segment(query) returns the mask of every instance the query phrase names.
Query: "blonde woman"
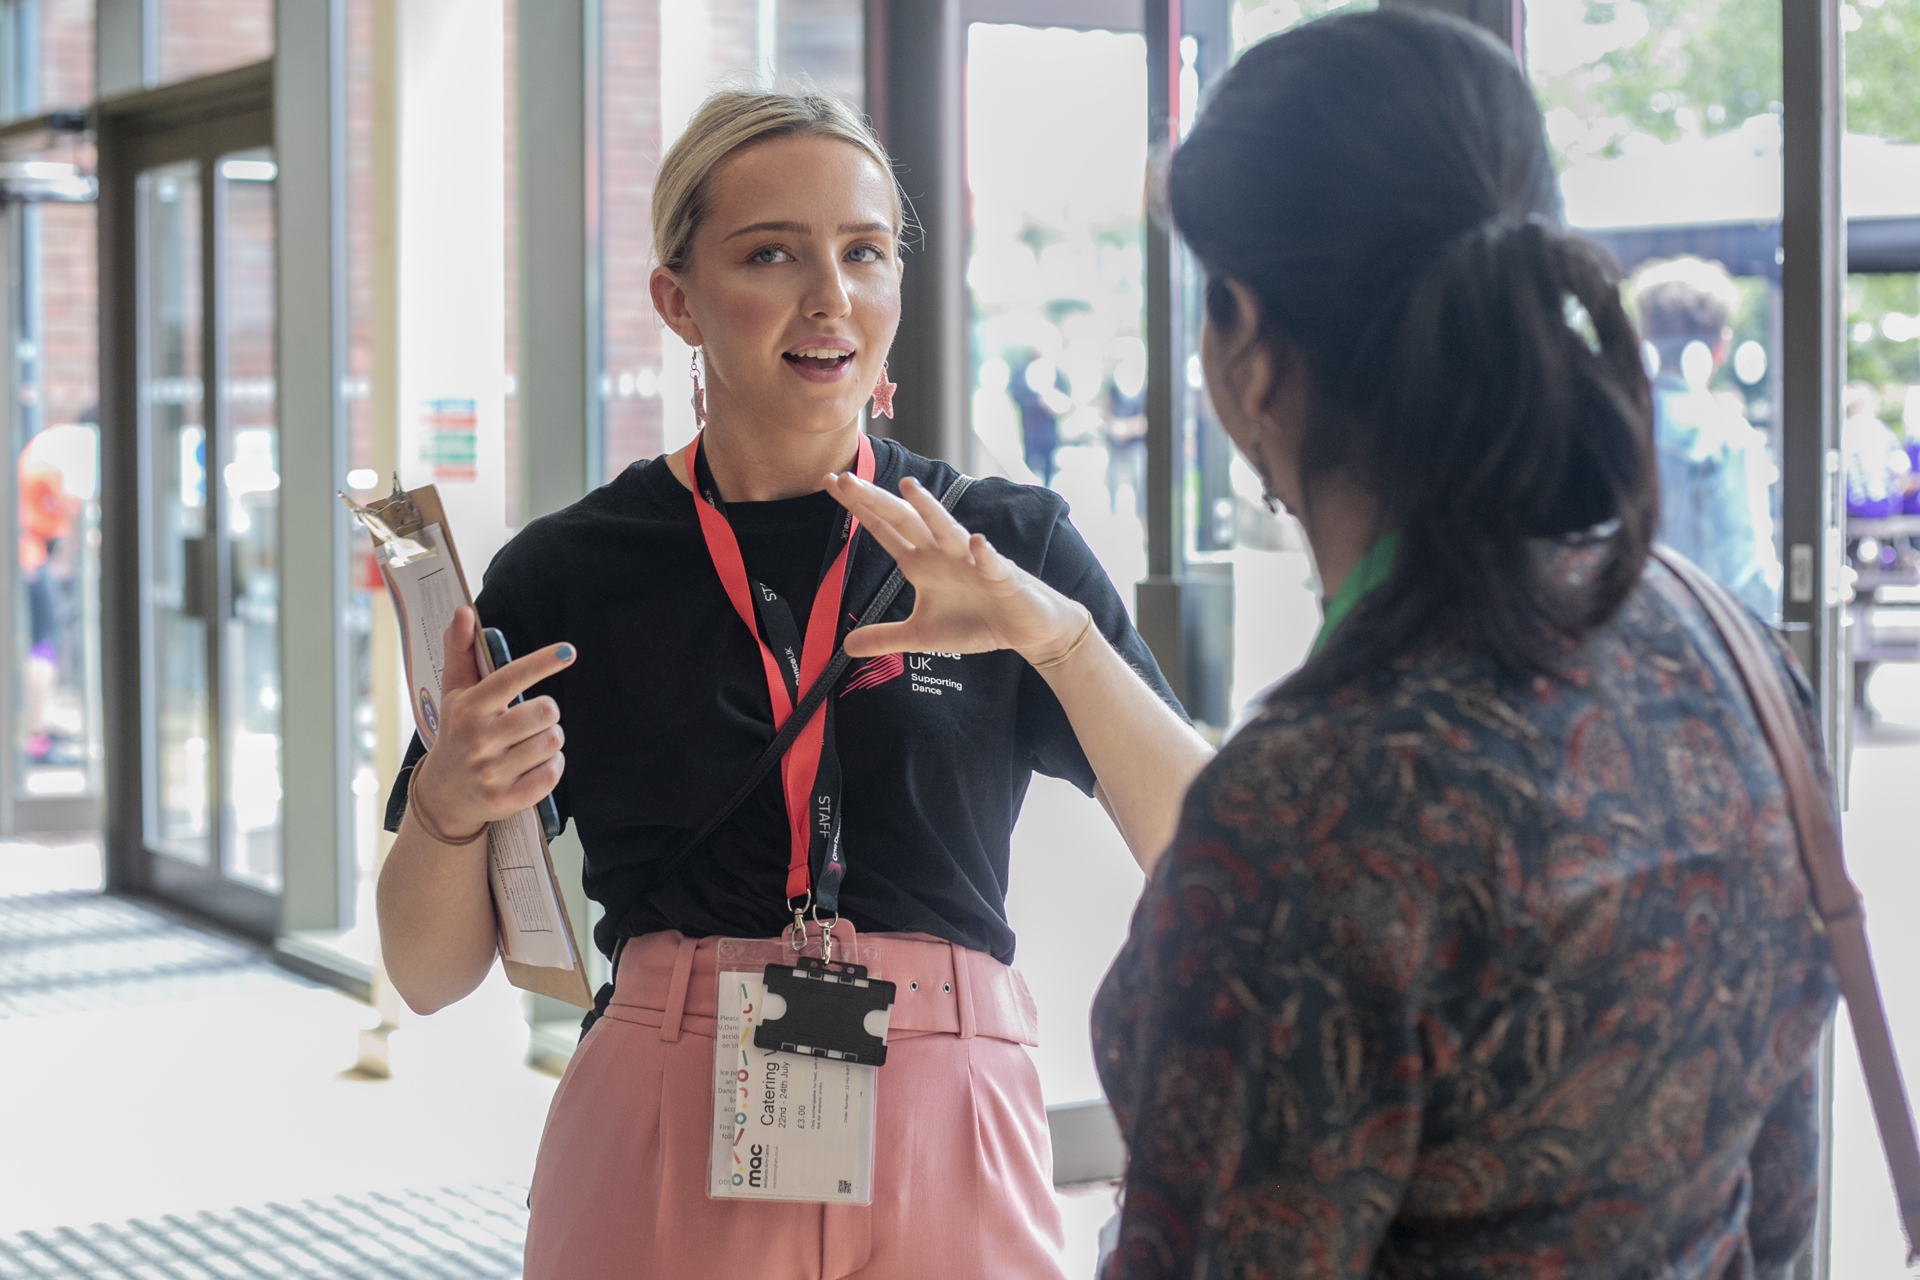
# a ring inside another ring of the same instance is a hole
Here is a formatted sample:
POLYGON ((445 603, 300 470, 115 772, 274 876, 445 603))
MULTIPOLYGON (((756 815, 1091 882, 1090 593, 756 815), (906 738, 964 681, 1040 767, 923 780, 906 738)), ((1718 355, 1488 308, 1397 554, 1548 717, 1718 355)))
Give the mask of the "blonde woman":
POLYGON ((1033 1063, 1034 1018, 1005 914, 1010 834, 1033 770, 1069 779, 1100 798, 1144 868, 1170 840, 1181 795, 1210 753, 1177 706, 1115 591, 1051 492, 986 479, 952 500, 956 472, 861 431, 865 402, 891 406, 885 359, 900 315, 902 203, 886 156, 857 116, 816 94, 722 93, 707 102, 662 162, 655 190, 653 302, 664 323, 695 350, 701 436, 683 452, 632 467, 578 504, 527 527, 491 565, 477 610, 524 657, 481 681, 466 664, 475 619, 455 621, 440 739, 430 756, 414 748, 389 810, 399 834, 379 889, 388 973, 413 1008, 430 1012, 472 991, 492 964, 494 929, 483 866, 484 826, 552 792, 586 848, 586 891, 606 909, 595 936, 617 971, 553 1101, 533 1183, 526 1274, 537 1279, 706 1273, 764 1277, 1057 1276, 1062 1224, 1051 1198, 1048 1135, 1033 1063), (839 958, 857 958, 896 986, 885 1064, 878 1068, 870 1205, 710 1198, 720 951, 740 938, 822 952, 826 925, 839 958), (704 839, 839 642, 852 660, 780 761, 704 839), (872 625, 856 626, 898 565, 906 586, 872 625))

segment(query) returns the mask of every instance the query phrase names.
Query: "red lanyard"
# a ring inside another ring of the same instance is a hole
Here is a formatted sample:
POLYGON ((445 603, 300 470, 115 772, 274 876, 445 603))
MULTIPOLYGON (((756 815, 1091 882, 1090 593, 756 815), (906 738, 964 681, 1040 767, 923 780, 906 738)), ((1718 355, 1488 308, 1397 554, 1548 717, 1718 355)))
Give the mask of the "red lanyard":
MULTIPOLYGON (((695 506, 712 563, 733 606, 759 648, 777 734, 794 706, 775 655, 760 636, 744 562, 729 522, 713 503, 713 496, 699 493, 698 464, 701 439, 698 435, 685 449, 683 460, 689 484, 695 488, 695 506)), ((825 717, 816 712, 779 763, 790 831, 791 855, 785 891, 789 904, 810 894, 809 868, 811 796, 822 753, 825 717)), ((836 649, 848 558, 858 521, 848 513, 845 538, 819 586, 806 624, 797 688, 803 694, 826 667, 836 649)), ((860 434, 855 471, 862 480, 871 482, 875 468, 874 452, 868 436, 860 434)))

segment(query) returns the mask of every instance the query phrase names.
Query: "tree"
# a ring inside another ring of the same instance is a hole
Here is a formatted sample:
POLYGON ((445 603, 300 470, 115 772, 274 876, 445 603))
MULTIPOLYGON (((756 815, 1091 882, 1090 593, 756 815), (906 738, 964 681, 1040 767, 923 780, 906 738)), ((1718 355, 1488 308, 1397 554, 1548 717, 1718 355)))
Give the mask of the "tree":
POLYGON ((1842 24, 1847 30, 1845 50, 1845 91, 1849 131, 1910 143, 1920 143, 1920 96, 1914 92, 1920 81, 1920 0, 1862 0, 1842 5, 1842 24))
POLYGON ((1564 161, 1579 155, 1614 155, 1635 134, 1664 142, 1719 133, 1761 113, 1781 110, 1781 48, 1779 0, 1539 0, 1529 7, 1529 34, 1551 31, 1554 47, 1533 68, 1535 85, 1564 161), (1580 15, 1581 30, 1568 28, 1569 9, 1580 15), (1583 45, 1593 56, 1580 57, 1583 45))
MULTIPOLYGON (((1584 154, 1614 154, 1623 140, 1636 132, 1663 141, 1732 129, 1756 113, 1781 110, 1781 0, 1537 0, 1529 6, 1530 24, 1548 23, 1558 42, 1569 7, 1579 13, 1597 57, 1535 68, 1534 78, 1544 111, 1562 110, 1603 132, 1584 154)), ((1912 144, 1920 141, 1920 0, 1851 0, 1841 6, 1846 58, 1845 83, 1849 130, 1912 144)))

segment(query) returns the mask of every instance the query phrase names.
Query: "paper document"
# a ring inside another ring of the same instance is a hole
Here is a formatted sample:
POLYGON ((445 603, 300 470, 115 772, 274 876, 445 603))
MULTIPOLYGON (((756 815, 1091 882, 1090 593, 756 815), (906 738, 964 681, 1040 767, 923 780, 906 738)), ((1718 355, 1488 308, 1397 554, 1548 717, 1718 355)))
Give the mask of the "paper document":
POLYGON ((711 1197, 859 1204, 871 1204, 877 1067, 761 1049, 753 1044, 753 1030, 767 995, 760 972, 727 971, 719 974, 715 1041, 714 1122, 710 1154, 709 1193, 711 1197))
POLYGON ((409 676, 409 696, 421 739, 430 747, 436 742, 440 722, 439 707, 445 662, 443 638, 456 610, 467 601, 460 574, 447 552, 447 539, 440 524, 425 525, 414 538, 429 554, 398 566, 388 566, 387 575, 401 616, 404 662, 409 676))
MULTIPOLYGON (((402 493, 397 486, 393 496, 367 506, 347 503, 375 539, 376 557, 399 614, 408 696, 421 740, 431 749, 440 731, 445 634, 457 609, 472 602, 435 490, 430 486, 402 493)), ((529 809, 491 825, 488 837, 489 871, 501 950, 510 979, 520 986, 583 1005, 591 1005, 584 970, 560 896, 537 813, 529 809), (547 978, 528 974, 520 967, 571 972, 547 978)), ((491 664, 476 635, 475 662, 483 675, 491 672, 491 664)))
POLYGON ((488 840, 493 896, 499 921, 502 954, 514 961, 535 966, 568 969, 577 963, 572 940, 557 899, 542 844, 538 818, 532 810, 524 810, 506 820, 492 823, 488 840))

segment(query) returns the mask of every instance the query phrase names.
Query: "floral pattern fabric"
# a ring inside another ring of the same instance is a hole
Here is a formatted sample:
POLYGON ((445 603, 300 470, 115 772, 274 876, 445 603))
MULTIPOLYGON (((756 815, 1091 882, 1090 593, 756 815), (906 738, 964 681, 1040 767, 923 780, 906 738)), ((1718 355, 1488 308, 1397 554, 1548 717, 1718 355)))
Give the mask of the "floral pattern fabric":
MULTIPOLYGON (((1560 677, 1514 678, 1444 633, 1386 670, 1326 694, 1278 693, 1193 784, 1175 844, 1156 869, 1094 1008, 1095 1056, 1131 1153, 1120 1240, 1106 1280, 1158 1277, 1438 1280, 1737 1280, 1783 1273, 1812 1230, 1818 1142, 1812 1051, 1838 991, 1825 941, 1814 928, 1784 788, 1730 659, 1685 589, 1657 564, 1617 617, 1567 653, 1560 677)), ((1809 690, 1782 653, 1802 702, 1807 749, 1820 759, 1809 690)))

